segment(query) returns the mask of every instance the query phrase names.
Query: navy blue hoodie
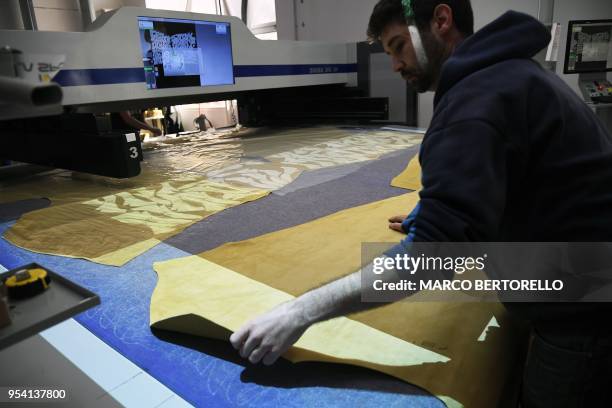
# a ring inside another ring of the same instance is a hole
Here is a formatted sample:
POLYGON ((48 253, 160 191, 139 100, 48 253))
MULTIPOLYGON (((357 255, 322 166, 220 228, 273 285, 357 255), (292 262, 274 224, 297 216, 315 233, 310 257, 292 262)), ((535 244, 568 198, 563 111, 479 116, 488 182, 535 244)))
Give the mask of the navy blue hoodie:
POLYGON ((434 102, 434 116, 421 148, 422 186, 420 203, 403 225, 408 235, 401 245, 406 249, 410 242, 503 242, 514 241, 529 242, 612 241, 612 138, 592 111, 557 75, 542 68, 532 57, 549 44, 550 34, 540 22, 527 15, 512 11, 506 13, 461 43, 443 66, 434 102))

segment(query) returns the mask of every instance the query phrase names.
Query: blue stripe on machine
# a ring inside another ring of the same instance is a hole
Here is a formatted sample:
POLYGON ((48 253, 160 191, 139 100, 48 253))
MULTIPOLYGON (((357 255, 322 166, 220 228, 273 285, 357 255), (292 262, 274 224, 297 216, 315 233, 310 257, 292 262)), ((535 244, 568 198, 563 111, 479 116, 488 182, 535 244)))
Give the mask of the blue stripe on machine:
POLYGON ((64 87, 73 86, 96 85, 110 84, 137 83, 145 81, 144 68, 106 68, 104 69, 87 69, 61 70, 53 79, 53 81, 64 87))
POLYGON ((301 75, 324 74, 331 74, 357 72, 357 64, 304 64, 302 65, 250 65, 234 66, 234 73, 235 77, 278 76, 301 75))
MULTIPOLYGON (((145 82, 144 68, 104 68, 102 69, 85 69, 61 70, 53 79, 53 81, 64 87, 75 86, 98 85, 133 83, 145 82)), ((286 76, 297 75, 330 74, 357 72, 357 64, 304 64, 302 65, 238 65, 234 66, 234 77, 286 76)))

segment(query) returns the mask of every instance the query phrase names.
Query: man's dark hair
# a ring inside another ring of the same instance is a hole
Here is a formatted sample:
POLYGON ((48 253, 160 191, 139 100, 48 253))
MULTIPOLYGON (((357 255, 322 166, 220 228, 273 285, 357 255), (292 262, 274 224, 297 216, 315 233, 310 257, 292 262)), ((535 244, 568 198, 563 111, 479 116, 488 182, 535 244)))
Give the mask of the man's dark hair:
POLYGON ((414 24, 421 30, 429 30, 429 25, 436 7, 441 4, 446 4, 453 10, 453 15, 454 23, 460 33, 467 37, 473 34, 474 30, 474 18, 470 0, 412 0, 413 16, 406 20, 403 4, 401 0, 380 0, 375 7, 370 18, 367 34, 370 40, 377 41, 386 27, 392 23, 414 24))

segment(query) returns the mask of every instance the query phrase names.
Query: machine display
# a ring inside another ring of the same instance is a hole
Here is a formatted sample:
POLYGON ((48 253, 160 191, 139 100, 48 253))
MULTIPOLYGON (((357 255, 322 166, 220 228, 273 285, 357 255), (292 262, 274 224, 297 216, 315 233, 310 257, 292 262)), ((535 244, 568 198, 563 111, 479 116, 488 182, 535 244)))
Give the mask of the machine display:
POLYGON ((612 103, 612 85, 607 78, 607 72, 612 72, 612 20, 584 20, 580 21, 570 21, 568 27, 568 37, 566 49, 564 74, 579 74, 578 84, 585 101, 593 104, 606 103, 612 103))
POLYGON ((568 74, 612 71, 612 20, 594 20, 590 21, 570 21, 568 28, 568 38, 564 72, 568 74))
POLYGON ((198 21, 166 18, 146 17, 139 17, 138 21, 143 64, 147 89, 154 89, 196 86, 234 85, 234 73, 232 52, 231 28, 230 23, 222 22, 198 21))

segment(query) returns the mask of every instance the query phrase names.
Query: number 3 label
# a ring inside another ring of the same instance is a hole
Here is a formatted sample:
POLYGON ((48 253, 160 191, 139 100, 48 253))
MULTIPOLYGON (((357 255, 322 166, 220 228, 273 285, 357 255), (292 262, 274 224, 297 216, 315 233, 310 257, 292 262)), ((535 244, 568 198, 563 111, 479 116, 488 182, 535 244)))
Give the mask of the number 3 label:
POLYGON ((130 152, 130 158, 134 159, 138 158, 138 151, 137 147, 131 147, 129 148, 130 152))

